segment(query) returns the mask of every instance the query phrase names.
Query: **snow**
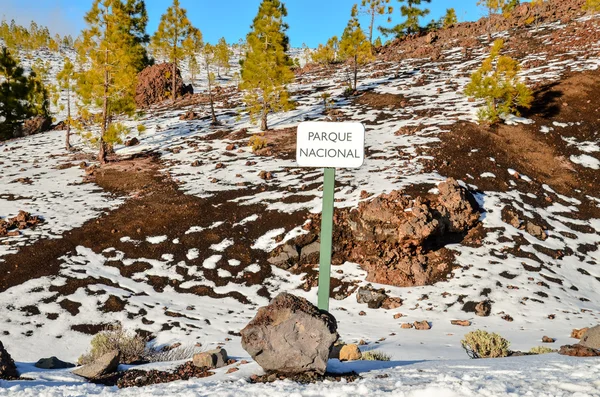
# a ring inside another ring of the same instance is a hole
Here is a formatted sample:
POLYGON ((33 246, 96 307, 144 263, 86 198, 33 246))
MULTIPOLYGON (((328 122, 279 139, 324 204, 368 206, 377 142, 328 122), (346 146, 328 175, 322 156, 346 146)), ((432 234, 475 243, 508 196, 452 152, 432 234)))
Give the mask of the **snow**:
POLYGON ((596 158, 589 155, 584 154, 582 155, 576 156, 574 155, 570 157, 570 160, 574 163, 582 165, 582 166, 596 170, 600 169, 600 161, 596 158))
POLYGON ((163 236, 156 236, 148 237, 147 236, 146 241, 152 244, 159 244, 166 241, 169 238, 165 235, 161 235, 163 236))
POLYGON ((34 381, 0 381, 0 396, 20 397, 131 396, 217 396, 221 397, 256 396, 286 397, 291 396, 322 396, 331 397, 364 396, 429 397, 507 396, 587 397, 600 396, 600 358, 575 358, 550 354, 546 355, 498 359, 458 360, 423 360, 413 361, 404 359, 387 362, 376 362, 364 361, 341 363, 337 360, 329 360, 328 371, 340 373, 355 371, 363 377, 351 383, 345 380, 338 382, 327 381, 310 384, 301 384, 287 380, 266 384, 252 384, 246 380, 251 374, 262 372, 255 363, 239 366, 240 370, 226 375, 227 367, 216 370, 216 374, 210 377, 135 388, 119 389, 88 384, 68 371, 40 371, 29 365, 18 366, 34 381))

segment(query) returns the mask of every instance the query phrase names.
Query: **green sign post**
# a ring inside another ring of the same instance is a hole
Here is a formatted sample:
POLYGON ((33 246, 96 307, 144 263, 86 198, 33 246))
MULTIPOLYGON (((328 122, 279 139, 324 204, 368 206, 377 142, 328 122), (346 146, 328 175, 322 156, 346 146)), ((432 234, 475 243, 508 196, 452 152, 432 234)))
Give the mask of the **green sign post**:
POLYGON ((299 166, 324 168, 323 201, 320 242, 320 262, 318 282, 318 309, 329 311, 329 306, 333 224, 335 177, 335 168, 358 168, 364 163, 364 143, 365 133, 364 126, 360 123, 308 122, 299 123, 297 135, 296 159, 299 166))
POLYGON ((318 305, 319 309, 329 311, 330 282, 332 249, 333 220, 335 179, 335 168, 325 168, 324 172, 323 201, 321 226, 320 241, 320 261, 318 285, 318 305))

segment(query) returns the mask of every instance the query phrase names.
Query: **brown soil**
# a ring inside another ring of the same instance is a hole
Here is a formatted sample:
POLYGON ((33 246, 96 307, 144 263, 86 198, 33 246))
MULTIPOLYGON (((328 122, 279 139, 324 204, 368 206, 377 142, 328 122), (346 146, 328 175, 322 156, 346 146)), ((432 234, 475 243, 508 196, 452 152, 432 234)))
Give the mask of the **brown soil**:
MULTIPOLYGON (((5 270, 0 280, 0 292, 31 279, 58 274, 62 263, 61 257, 75 250, 77 246, 84 246, 98 253, 105 249, 113 247, 123 252, 130 258, 160 259, 164 251, 174 254, 174 264, 182 261, 195 265, 185 257, 190 248, 198 248, 201 258, 210 256, 210 245, 221 242, 225 238, 233 238, 237 243, 228 249, 228 258, 240 260, 243 264, 234 268, 226 263, 219 263, 219 267, 230 271, 234 277, 252 263, 266 263, 266 255, 263 251, 250 249, 253 243, 269 225, 276 224, 290 229, 303 222, 303 214, 283 215, 275 211, 265 211, 262 205, 241 206, 228 200, 253 194, 264 187, 219 193, 209 199, 202 199, 182 193, 173 181, 158 172, 159 164, 155 157, 149 156, 109 164, 95 171, 93 178, 100 187, 112 193, 131 197, 120 207, 64 234, 61 239, 42 239, 29 246, 21 247, 17 253, 5 256, 1 267, 5 270), (252 228, 241 226, 232 227, 232 224, 258 212, 261 216, 252 228), (209 226, 217 221, 226 221, 222 226, 200 233, 184 234, 192 226, 209 226), (168 235, 167 241, 159 244, 151 244, 144 241, 146 236, 168 235), (137 245, 119 241, 124 235, 142 241, 137 245), (179 244, 171 243, 175 237, 181 239, 179 244), (214 202, 223 203, 215 208, 214 202)), ((158 290, 169 284, 180 292, 206 295, 216 298, 228 296, 246 302, 246 298, 236 291, 221 295, 206 287, 187 290, 179 288, 180 281, 149 276, 148 281, 158 290)), ((72 293, 79 288, 99 281, 91 279, 69 279, 65 285, 52 289, 60 295, 72 293)), ((247 285, 262 284, 263 280, 271 274, 270 266, 262 266, 258 273, 246 273, 243 282, 247 285)), ((111 261, 106 265, 118 267, 124 275, 134 275, 136 270, 144 271, 143 265, 126 268, 118 261, 111 261)), ((205 270, 205 276, 219 286, 226 284, 230 280, 222 280, 215 270, 205 270)), ((112 300, 104 309, 108 311, 113 310, 122 303, 112 300)), ((268 292, 264 288, 258 292, 268 297, 268 292)), ((72 305, 67 305, 71 312, 78 310, 72 305)), ((186 275, 187 271, 181 269, 181 273, 186 275)))
POLYGON ((367 91, 362 94, 355 99, 355 103, 361 105, 365 105, 375 109, 393 109, 402 108, 407 106, 407 101, 402 95, 386 93, 378 93, 371 91, 367 91))

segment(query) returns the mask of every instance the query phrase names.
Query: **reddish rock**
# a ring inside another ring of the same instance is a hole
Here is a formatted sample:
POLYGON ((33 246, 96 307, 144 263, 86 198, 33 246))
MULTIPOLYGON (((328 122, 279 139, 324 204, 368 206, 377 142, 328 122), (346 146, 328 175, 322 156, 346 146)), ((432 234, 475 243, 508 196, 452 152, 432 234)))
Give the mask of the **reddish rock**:
POLYGON ((427 321, 415 321, 414 324, 415 329, 420 330, 427 330, 431 329, 430 323, 427 321))
POLYGON ((451 324, 454 325, 462 326, 464 327, 472 325, 470 324, 472 323, 468 320, 451 320, 451 324))
MULTIPOLYGON (((173 65, 169 63, 163 63, 146 67, 138 75, 137 80, 135 101, 138 108, 144 108, 154 104, 159 103, 168 99, 172 99, 172 81, 173 65)), ((177 96, 181 96, 194 93, 191 85, 184 85, 179 69, 176 69, 176 84, 177 96)))
POLYGON ((600 350, 595 349, 587 347, 577 344, 573 345, 567 345, 561 346, 560 351, 559 349, 559 354, 564 355, 579 357, 595 357, 600 356, 600 350))
POLYGON ((229 368, 226 372, 228 374, 233 373, 239 371, 239 368, 235 367, 231 367, 233 368, 229 368))
POLYGON ((554 343, 555 341, 555 339, 553 338, 551 338, 547 336, 543 336, 542 338, 542 342, 545 343, 554 343))
POLYGON ((394 319, 398 319, 404 316, 403 315, 402 313, 397 313, 396 314, 395 313, 393 317, 394 319))
POLYGON ((571 334, 571 338, 580 339, 584 336, 583 335, 590 329, 587 327, 586 328, 578 329, 573 329, 571 334))
POLYGON ((411 329, 413 328, 413 324, 407 323, 403 323, 401 326, 402 329, 411 329))

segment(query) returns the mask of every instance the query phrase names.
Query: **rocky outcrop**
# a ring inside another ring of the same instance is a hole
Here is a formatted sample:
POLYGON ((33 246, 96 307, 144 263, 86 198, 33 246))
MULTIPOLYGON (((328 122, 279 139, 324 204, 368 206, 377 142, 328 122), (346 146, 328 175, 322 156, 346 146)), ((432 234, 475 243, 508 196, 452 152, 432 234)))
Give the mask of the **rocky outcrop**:
POLYGON ((252 321, 241 331, 242 339, 242 346, 265 371, 283 374, 295 374, 309 372, 324 374, 326 369, 328 357, 331 349, 338 337, 336 320, 330 313, 320 310, 305 299, 286 293, 281 293, 271 301, 269 305, 260 308, 252 321))
POLYGON ((82 366, 74 370, 73 373, 75 374, 91 380, 96 379, 108 374, 114 373, 118 369, 120 355, 118 351, 112 351, 100 357, 92 363, 82 366))
POLYGON ((583 335, 581 339, 579 344, 583 346, 595 349, 600 349, 600 325, 593 327, 588 329, 583 335))
POLYGON ((18 230, 21 230, 34 227, 43 221, 40 217, 36 216, 31 216, 31 214, 27 212, 20 210, 18 215, 12 218, 4 219, 0 219, 0 237, 5 236, 17 236, 20 234, 18 230))
MULTIPOLYGON (((478 222, 479 216, 475 201, 471 194, 452 178, 438 185, 439 194, 410 198, 404 191, 394 191, 363 202, 354 210, 336 210, 334 219, 333 254, 332 263, 336 265, 348 261, 358 263, 368 272, 367 281, 398 286, 415 286, 430 285, 436 281, 445 279, 451 270, 451 254, 440 249, 447 243, 460 241, 478 222)), ((302 256, 303 249, 319 239, 320 215, 313 215, 309 227, 309 233, 299 237, 289 244, 274 251, 272 256, 289 268, 296 263, 304 264, 319 259, 314 257, 302 256)))
MULTIPOLYGON (((173 65, 169 63, 164 63, 146 67, 138 74, 135 100, 137 107, 144 108, 168 99, 172 99, 172 81, 173 65)), ((193 93, 193 89, 191 85, 184 85, 179 69, 176 69, 176 89, 178 97, 184 95, 193 93)))
POLYGON ((51 130, 52 120, 50 117, 42 116, 37 116, 32 118, 31 118, 24 121, 20 129, 20 136, 28 136, 37 134, 51 130))
POLYGON ((10 380, 19 378, 19 374, 16 367, 14 361, 11 356, 6 350, 0 341, 0 379, 10 380))

